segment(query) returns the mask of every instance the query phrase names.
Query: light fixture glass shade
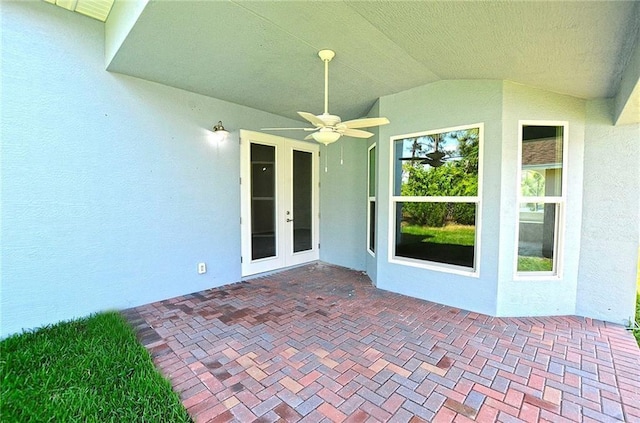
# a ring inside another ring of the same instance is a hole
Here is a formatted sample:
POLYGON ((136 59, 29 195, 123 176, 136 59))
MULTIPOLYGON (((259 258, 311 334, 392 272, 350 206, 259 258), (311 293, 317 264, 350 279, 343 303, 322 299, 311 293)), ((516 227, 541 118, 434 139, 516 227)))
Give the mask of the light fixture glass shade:
POLYGON ((314 140, 322 144, 327 145, 336 141, 340 138, 341 134, 332 130, 328 128, 322 128, 321 130, 313 133, 312 136, 314 140))
POLYGON ((229 133, 223 126, 221 121, 219 121, 212 129, 214 136, 217 141, 221 141, 225 140, 229 133))

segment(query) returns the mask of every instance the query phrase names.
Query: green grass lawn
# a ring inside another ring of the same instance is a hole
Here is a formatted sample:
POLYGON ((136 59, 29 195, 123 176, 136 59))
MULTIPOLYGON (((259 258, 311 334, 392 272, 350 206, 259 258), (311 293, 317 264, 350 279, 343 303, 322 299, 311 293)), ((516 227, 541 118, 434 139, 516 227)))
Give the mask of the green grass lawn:
POLYGON ((12 336, 0 342, 0 413, 2 422, 192 422, 169 381, 157 372, 147 351, 137 340, 133 331, 122 316, 115 312, 94 315, 84 319, 61 323, 34 331, 12 336))
POLYGON ((475 241, 475 226, 459 225, 447 225, 443 227, 435 227, 412 225, 407 225, 402 227, 402 232, 412 235, 424 236, 423 242, 442 244, 448 244, 469 246, 473 246, 475 241))
POLYGON ((637 294, 636 309, 635 321, 636 323, 635 327, 633 330, 633 334, 635 337, 637 341, 639 346, 640 346, 640 293, 637 294))
POLYGON ((517 272, 527 272, 544 271, 549 272, 553 270, 553 263, 552 259, 543 257, 523 256, 518 256, 517 272))

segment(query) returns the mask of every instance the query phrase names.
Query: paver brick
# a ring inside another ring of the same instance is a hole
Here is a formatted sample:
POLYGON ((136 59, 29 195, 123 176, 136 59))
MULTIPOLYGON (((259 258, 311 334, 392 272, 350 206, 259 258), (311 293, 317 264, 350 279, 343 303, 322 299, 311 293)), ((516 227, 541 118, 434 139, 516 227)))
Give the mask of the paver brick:
POLYGON ((457 414, 456 412, 449 408, 443 407, 442 407, 434 417, 432 421, 432 423, 449 423, 453 422, 457 414))
POLYGON ((252 406, 252 410, 256 416, 261 416, 269 411, 273 409, 277 406, 283 402, 276 396, 273 396, 263 401, 253 407, 252 406))
POLYGON ((448 397, 446 401, 445 399, 444 407, 448 408, 454 411, 459 414, 461 414, 469 418, 474 418, 477 414, 478 410, 472 407, 459 402, 454 400, 448 397))
POLYGON ((340 406, 340 408, 345 414, 350 415, 356 412, 365 401, 365 400, 356 394, 344 401, 340 406))
POLYGON ((171 380, 195 422, 357 422, 509 422, 640 421, 640 351, 631 335, 618 325, 573 316, 514 318, 495 318, 375 289, 364 273, 318 263, 139 307, 124 312, 161 372, 171 380))
POLYGON ((333 422, 342 422, 347 419, 348 416, 343 413, 338 409, 331 405, 327 403, 323 403, 318 407, 318 411, 324 415, 328 418, 333 422))
POLYGON ((290 377, 289 376, 285 376, 285 377, 279 380, 280 384, 281 384, 286 388, 290 390, 291 392, 296 393, 303 389, 305 387, 304 386, 294 380, 290 377))

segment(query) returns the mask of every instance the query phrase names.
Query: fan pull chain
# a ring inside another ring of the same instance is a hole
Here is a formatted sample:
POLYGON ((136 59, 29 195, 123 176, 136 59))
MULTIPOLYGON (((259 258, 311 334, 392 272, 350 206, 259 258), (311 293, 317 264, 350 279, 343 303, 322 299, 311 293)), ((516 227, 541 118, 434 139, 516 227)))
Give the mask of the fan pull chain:
POLYGON ((325 144, 325 173, 329 172, 328 171, 328 145, 325 144))
POLYGON ((343 146, 341 143, 341 149, 340 164, 343 165, 343 146))

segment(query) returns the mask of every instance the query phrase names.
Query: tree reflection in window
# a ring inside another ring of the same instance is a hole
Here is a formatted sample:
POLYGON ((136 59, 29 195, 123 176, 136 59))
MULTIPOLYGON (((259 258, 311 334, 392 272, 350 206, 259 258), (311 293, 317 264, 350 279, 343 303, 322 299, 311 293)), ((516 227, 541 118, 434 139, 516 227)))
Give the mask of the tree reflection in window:
POLYGON ((479 199, 478 194, 478 183, 480 127, 470 127, 445 132, 429 133, 394 140, 395 161, 394 182, 394 200, 396 213, 395 256, 466 267, 475 269, 476 217, 479 199))

